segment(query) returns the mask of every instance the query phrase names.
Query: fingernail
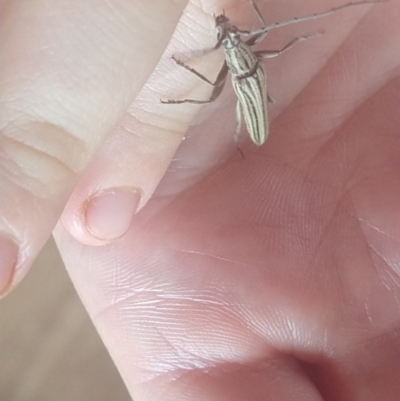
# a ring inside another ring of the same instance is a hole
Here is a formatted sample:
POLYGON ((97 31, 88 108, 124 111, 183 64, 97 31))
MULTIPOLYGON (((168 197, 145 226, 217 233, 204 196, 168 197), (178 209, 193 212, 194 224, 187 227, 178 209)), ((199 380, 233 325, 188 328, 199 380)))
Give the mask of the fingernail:
POLYGON ((0 233, 0 295, 7 290, 10 284, 18 257, 19 248, 17 244, 6 234, 0 233))
POLYGON ((141 197, 141 191, 133 188, 118 188, 101 192, 91 197, 87 202, 84 215, 87 228, 90 233, 96 238, 102 240, 111 240, 116 239, 124 235, 130 227, 131 221, 137 210, 141 197))

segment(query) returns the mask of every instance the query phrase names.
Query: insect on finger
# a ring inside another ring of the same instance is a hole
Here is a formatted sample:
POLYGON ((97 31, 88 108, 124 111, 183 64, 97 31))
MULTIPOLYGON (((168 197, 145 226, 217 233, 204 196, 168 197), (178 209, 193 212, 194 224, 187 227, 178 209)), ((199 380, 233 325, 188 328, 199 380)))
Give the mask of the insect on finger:
POLYGON ((231 23, 224 13, 214 17, 217 31, 217 42, 214 49, 222 47, 225 53, 225 61, 215 81, 211 81, 199 72, 175 58, 175 62, 201 79, 214 87, 209 99, 205 100, 186 99, 180 100, 160 100, 166 104, 180 104, 184 103, 201 104, 213 102, 221 93, 225 84, 228 73, 230 73, 232 82, 238 101, 236 108, 237 128, 234 137, 235 143, 239 151, 243 154, 239 146, 239 137, 242 115, 249 135, 254 144, 260 146, 265 143, 269 132, 267 106, 268 102, 276 102, 267 92, 266 74, 261 59, 277 57, 292 48, 298 43, 323 34, 322 30, 295 38, 280 50, 253 51, 251 47, 262 41, 271 30, 297 23, 326 17, 349 7, 385 2, 389 0, 368 0, 352 1, 325 11, 291 19, 267 25, 265 20, 255 0, 250 0, 252 7, 263 26, 259 29, 253 30, 241 30, 231 23), (244 41, 242 37, 248 37, 244 41))

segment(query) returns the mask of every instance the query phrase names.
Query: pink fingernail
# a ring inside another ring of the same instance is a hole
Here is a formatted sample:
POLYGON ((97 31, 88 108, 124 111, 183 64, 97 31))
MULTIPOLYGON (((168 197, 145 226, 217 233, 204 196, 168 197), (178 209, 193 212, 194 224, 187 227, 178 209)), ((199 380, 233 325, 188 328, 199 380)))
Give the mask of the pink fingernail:
POLYGON ((7 290, 10 284, 18 257, 19 248, 15 241, 10 238, 7 234, 0 233, 0 295, 7 290))
POLYGON ((104 191, 94 195, 87 201, 85 212, 85 220, 88 231, 96 238, 102 240, 111 240, 116 239, 124 235, 130 227, 131 221, 137 210, 141 197, 141 191, 133 188, 116 188, 116 189, 104 191))

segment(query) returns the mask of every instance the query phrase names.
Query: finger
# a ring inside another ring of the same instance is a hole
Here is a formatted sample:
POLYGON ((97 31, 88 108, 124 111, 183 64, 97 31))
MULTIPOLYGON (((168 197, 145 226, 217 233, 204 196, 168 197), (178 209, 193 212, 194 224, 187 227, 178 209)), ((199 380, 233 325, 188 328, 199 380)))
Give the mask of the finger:
POLYGON ((33 0, 29 2, 9 2, 5 5, 1 23, 2 62, 0 81, 1 105, 0 148, 0 258, 0 292, 4 292, 20 280, 50 234, 79 176, 106 136, 115 125, 144 83, 161 55, 187 1, 162 2, 155 0, 92 1, 66 0, 33 0))
MULTIPOLYGON (((214 19, 211 13, 199 8, 196 4, 190 2, 163 57, 153 73, 118 125, 88 166, 70 198, 62 216, 62 223, 72 236, 89 245, 100 245, 121 237, 129 228, 132 218, 149 200, 166 171, 192 120, 200 106, 192 106, 183 111, 179 108, 174 110, 174 106, 161 104, 160 98, 168 96, 186 95, 193 85, 201 96, 207 97, 212 89, 209 85, 204 85, 190 73, 183 76, 181 68, 171 61, 171 55, 190 56, 192 48, 196 51, 215 42, 214 19), (195 27, 196 36, 189 31, 195 27), (197 23, 194 27, 193 20, 197 23)), ((222 63, 222 54, 214 53, 205 61, 201 59, 195 60, 212 74, 222 63)), ((204 163, 203 152, 196 152, 193 156, 192 163, 204 163)), ((209 145, 220 152, 222 146, 212 146, 213 141, 209 141, 209 145)), ((228 134, 226 144, 231 148, 231 138, 228 134)), ((221 140, 216 135, 214 140, 221 140)))

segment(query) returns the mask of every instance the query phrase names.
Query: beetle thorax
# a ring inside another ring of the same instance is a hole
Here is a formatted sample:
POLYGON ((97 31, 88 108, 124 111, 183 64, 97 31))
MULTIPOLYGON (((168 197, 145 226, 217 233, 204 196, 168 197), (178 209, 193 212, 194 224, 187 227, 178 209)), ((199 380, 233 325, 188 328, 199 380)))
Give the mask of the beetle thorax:
POLYGON ((229 50, 235 48, 239 45, 240 40, 240 36, 237 32, 228 30, 230 31, 228 31, 226 32, 225 37, 222 41, 221 43, 223 47, 227 50, 229 50))

